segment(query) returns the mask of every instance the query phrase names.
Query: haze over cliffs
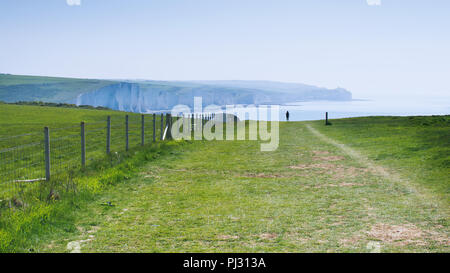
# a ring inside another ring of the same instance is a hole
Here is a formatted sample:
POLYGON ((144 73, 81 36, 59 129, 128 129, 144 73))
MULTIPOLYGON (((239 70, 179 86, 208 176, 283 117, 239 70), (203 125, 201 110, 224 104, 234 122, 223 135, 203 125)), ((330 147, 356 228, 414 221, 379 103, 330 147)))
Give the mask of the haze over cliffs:
POLYGON ((169 110, 180 103, 193 108, 194 96, 202 97, 204 106, 214 104, 221 106, 236 104, 282 104, 297 101, 328 100, 343 101, 352 99, 352 94, 343 88, 327 89, 303 84, 262 81, 193 81, 189 82, 139 81, 113 81, 58 78, 20 76, 6 75, 2 74, 0 78, 0 101, 12 102, 23 101, 37 101, 73 103, 80 105, 102 106, 117 110, 143 113, 160 110, 169 110))

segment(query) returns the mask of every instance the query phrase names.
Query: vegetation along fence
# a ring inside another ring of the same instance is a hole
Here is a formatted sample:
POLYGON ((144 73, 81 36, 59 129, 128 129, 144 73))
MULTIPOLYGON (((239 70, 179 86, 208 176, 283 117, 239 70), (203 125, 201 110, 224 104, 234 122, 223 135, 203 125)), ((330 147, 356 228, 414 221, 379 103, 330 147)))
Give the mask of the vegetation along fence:
MULTIPOLYGON (((86 123, 82 121, 79 125, 61 128, 53 128, 45 127, 42 131, 13 136, 0 137, 0 201, 8 201, 10 207, 12 202, 33 189, 37 189, 43 185, 60 182, 61 177, 65 177, 69 174, 84 168, 92 162, 100 160, 106 155, 128 150, 137 146, 171 139, 170 129, 174 119, 179 119, 168 114, 153 114, 149 115, 126 115, 124 119, 105 117, 105 121, 86 123)), ((194 125, 194 119, 208 120, 212 118, 213 114, 205 115, 188 116, 194 125)))

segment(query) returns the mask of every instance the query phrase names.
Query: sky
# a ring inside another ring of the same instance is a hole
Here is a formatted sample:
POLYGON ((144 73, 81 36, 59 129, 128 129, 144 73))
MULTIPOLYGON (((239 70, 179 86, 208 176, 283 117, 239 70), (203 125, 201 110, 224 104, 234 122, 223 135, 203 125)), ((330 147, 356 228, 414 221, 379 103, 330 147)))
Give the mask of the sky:
POLYGON ((368 98, 380 96, 417 96, 450 97, 450 1, 446 0, 74 0, 0 0, 0 73, 110 79, 197 80, 267 80, 304 83, 330 88, 342 87, 352 92, 355 98, 368 98))

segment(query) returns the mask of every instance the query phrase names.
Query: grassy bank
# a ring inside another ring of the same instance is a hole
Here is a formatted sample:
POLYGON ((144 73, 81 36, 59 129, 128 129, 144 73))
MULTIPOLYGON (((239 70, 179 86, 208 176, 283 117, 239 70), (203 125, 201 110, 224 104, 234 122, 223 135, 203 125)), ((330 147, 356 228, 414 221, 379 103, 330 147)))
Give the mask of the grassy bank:
MULTIPOLYGON (((63 187, 58 187, 58 199, 49 201, 46 197, 49 189, 43 181, 34 196, 34 200, 26 199, 27 205, 20 208, 0 208, 0 252, 36 252, 48 236, 53 237, 64 236, 68 233, 76 231, 75 223, 80 212, 97 205, 107 210, 113 205, 106 202, 99 202, 99 197, 112 190, 118 190, 117 185, 123 183, 136 176, 140 166, 150 161, 174 152, 182 147, 183 143, 173 143, 160 143, 133 149, 128 152, 119 153, 97 161, 81 171, 75 173, 64 181, 55 181, 51 183, 61 183, 65 190, 59 190, 63 187), (41 192, 45 196, 40 196, 41 192)), ((85 219, 91 225, 95 225, 98 218, 94 213, 85 219)))
MULTIPOLYGON (((112 153, 121 152, 126 149, 125 124, 125 116, 128 115, 129 147, 141 146, 141 115, 116 111, 72 108, 64 108, 41 106, 28 106, 0 104, 0 125, 2 129, 0 133, 0 200, 7 201, 13 198, 23 199, 26 192, 33 188, 36 184, 17 182, 41 179, 45 178, 44 141, 44 126, 50 127, 51 175, 58 180, 65 180, 68 174, 81 168, 81 150, 80 123, 85 121, 86 151, 86 164, 92 164, 106 156, 107 129, 107 117, 111 116, 111 126, 110 149, 112 153)), ((152 115, 145 115, 145 143, 152 142, 153 134, 152 115)), ((159 139, 161 134, 160 123, 160 115, 156 119, 156 138, 159 139)))
POLYGON ((333 126, 324 126, 322 121, 313 122, 313 125, 326 135, 355 149, 367 155, 369 159, 376 163, 389 168, 399 173, 406 178, 431 190, 442 199, 449 202, 450 186, 450 116, 431 116, 427 117, 371 117, 352 119, 332 120, 333 126))
POLYGON ((65 102, 73 102, 79 94, 99 89, 108 85, 118 83, 114 81, 89 79, 81 79, 54 77, 30 76, 4 74, 0 74, 0 100, 8 102, 27 101, 65 102))
POLYGON ((118 120, 123 121, 125 115, 129 115, 138 119, 139 114, 121 112, 119 111, 105 110, 100 111, 91 109, 65 108, 25 105, 20 105, 0 104, 0 129, 0 138, 5 137, 38 132, 42 138, 43 127, 47 126, 54 129, 70 127, 71 126, 79 126, 81 121, 88 123, 106 122, 106 117, 111 116, 113 120, 118 120))
MULTIPOLYGON (((132 113, 104 110, 59 108, 55 107, 14 105, 0 104, 0 125, 2 129, 0 135, 0 251, 28 251, 39 237, 47 232, 54 232, 54 228, 60 226, 65 227, 70 226, 71 211, 93 200, 96 195, 110 186, 134 176, 138 166, 171 150, 166 144, 158 143, 140 147, 140 115, 132 113), (44 177, 43 126, 50 126, 51 169, 52 177, 50 182, 42 181, 32 182, 18 182, 18 180, 44 177), (86 122, 86 137, 87 165, 84 169, 80 167, 80 124, 81 120, 86 122), (112 154, 107 156, 105 151, 106 143, 106 116, 111 116, 112 123, 111 148, 112 154), (124 121, 125 115, 129 115, 130 151, 125 153, 124 121)), ((151 119, 148 115, 146 122, 146 143, 151 143, 152 137, 151 119)), ((160 117, 156 120, 158 125, 157 138, 160 138, 160 117)))
MULTIPOLYGON (((139 168, 137 176, 101 194, 97 202, 91 202, 78 212, 71 224, 72 229, 45 237, 35 244, 35 250, 43 252, 62 252, 78 250, 85 252, 378 252, 449 252, 449 216, 448 205, 439 198, 445 196, 444 186, 440 185, 429 195, 419 194, 429 186, 415 177, 413 168, 401 169, 385 167, 387 176, 381 174, 369 166, 379 166, 370 153, 356 147, 354 151, 371 158, 368 162, 362 161, 344 150, 320 137, 308 126, 312 125, 327 138, 334 129, 338 135, 340 121, 334 121, 332 127, 325 127, 318 123, 293 122, 280 124, 280 146, 276 152, 260 152, 260 141, 197 141, 147 163, 139 168), (402 182, 391 178, 398 174, 402 177, 402 182), (111 202, 112 206, 104 206, 104 202, 111 202)), ((347 129, 348 139, 343 136, 339 141, 348 147, 359 137, 350 134, 358 131, 357 122, 363 126, 372 121, 377 124, 378 118, 358 119, 351 119, 355 127, 347 129)), ((397 144, 388 141, 383 145, 391 145, 391 149, 400 149, 397 144)), ((403 133, 408 134, 409 127, 405 125, 403 133)))

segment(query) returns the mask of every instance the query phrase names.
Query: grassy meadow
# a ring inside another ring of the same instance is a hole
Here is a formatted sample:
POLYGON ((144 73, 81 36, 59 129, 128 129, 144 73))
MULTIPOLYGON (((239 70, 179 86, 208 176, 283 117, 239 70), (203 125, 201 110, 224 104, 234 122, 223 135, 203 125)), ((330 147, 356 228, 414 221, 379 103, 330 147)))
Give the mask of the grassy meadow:
MULTIPOLYGON (((70 189, 57 201, 43 201, 36 206, 1 210, 0 220, 0 251, 35 252, 373 252, 449 252, 448 140, 445 136, 449 134, 448 117, 378 117, 332 120, 333 126, 324 126, 322 122, 280 122, 280 146, 275 152, 260 152, 261 141, 173 141, 144 146, 89 165, 88 169, 73 176, 70 189)), ((105 111, 84 110, 85 119, 94 114, 105 115, 105 111)))
POLYGON ((448 196, 450 192, 450 116, 440 116, 418 117, 413 116, 409 117, 366 117, 354 119, 342 119, 333 121, 333 126, 322 127, 320 121, 314 122, 314 126, 321 129, 324 134, 355 149, 364 153, 371 160, 377 164, 388 167, 408 179, 413 181, 427 188, 448 201, 448 196))
POLYGON ((43 134, 43 128, 46 126, 56 129, 79 126, 82 121, 89 123, 104 123, 106 126, 106 117, 111 115, 112 121, 120 122, 124 121, 125 115, 129 115, 138 120, 140 116, 139 114, 108 110, 100 110, 56 107, 36 106, 3 104, 0 103, 0 124, 1 128, 0 133, 0 138, 37 132, 43 134))
POLYGON ((0 101, 8 102, 27 101, 67 102, 73 102, 81 92, 82 93, 92 91, 106 86, 115 83, 114 81, 87 79, 81 79, 54 77, 30 76, 4 74, 0 74, 0 101))
MULTIPOLYGON (((56 191, 58 196, 79 190, 79 182, 74 181, 81 176, 94 173, 120 165, 124 159, 130 157, 131 153, 125 153, 125 115, 129 115, 129 145, 133 151, 141 145, 141 115, 116 111, 104 110, 16 105, 0 104, 0 148, 0 213, 2 221, 7 221, 3 215, 12 207, 14 211, 20 211, 11 215, 15 217, 29 211, 34 211, 42 206, 49 210, 51 205, 48 199, 52 191, 56 191), (52 178, 51 182, 29 182, 30 180, 45 179, 44 144, 44 126, 48 126, 50 130, 51 172, 52 178), (81 169, 81 148, 80 125, 81 120, 85 122, 86 133, 86 159, 87 169, 81 169), (111 155, 106 156, 106 122, 107 116, 111 116, 111 155)), ((145 130, 147 144, 153 140, 152 115, 146 115, 145 130)), ((26 228, 28 219, 24 214, 25 219, 17 219, 17 225, 6 224, 10 228, 18 229, 20 235, 22 228, 26 228)), ((0 250, 7 246, 1 242, 12 240, 10 234, 0 232, 0 250), (2 235, 9 239, 2 240, 2 235)), ((158 115, 156 135, 160 139, 160 119, 158 115)), ((90 188, 99 188, 101 184, 84 183, 90 188)))

